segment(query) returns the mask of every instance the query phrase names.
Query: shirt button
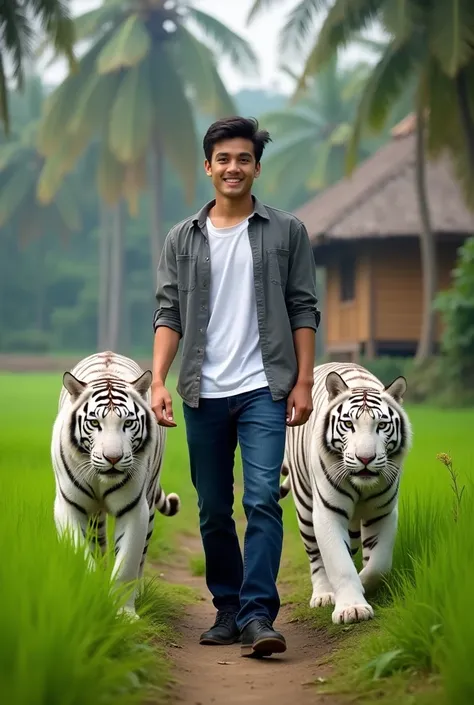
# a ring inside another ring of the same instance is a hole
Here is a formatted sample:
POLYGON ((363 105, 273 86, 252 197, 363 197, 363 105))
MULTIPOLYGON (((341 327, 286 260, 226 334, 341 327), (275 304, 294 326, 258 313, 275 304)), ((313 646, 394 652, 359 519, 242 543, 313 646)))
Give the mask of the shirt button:
POLYGON ((205 260, 207 263, 209 261, 209 257, 206 257, 205 260))
POLYGON ((207 288, 207 281, 204 281, 203 283, 203 287, 206 288, 207 288))
POLYGON ((203 328, 200 328, 199 331, 201 334, 205 331, 204 330, 203 328))

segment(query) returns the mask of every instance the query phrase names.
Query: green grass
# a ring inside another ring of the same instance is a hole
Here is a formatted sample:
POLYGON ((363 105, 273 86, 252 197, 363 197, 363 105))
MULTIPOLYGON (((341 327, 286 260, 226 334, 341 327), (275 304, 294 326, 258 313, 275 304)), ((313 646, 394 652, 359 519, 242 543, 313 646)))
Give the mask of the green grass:
MULTIPOLYGON (((54 485, 49 456, 51 426, 56 412, 60 374, 33 375, 0 375, 1 429, 0 475, 4 500, 0 523, 2 539, 0 626, 0 689, 5 701, 21 705, 66 705, 86 702, 143 703, 144 693, 152 692, 156 703, 165 695, 170 672, 164 649, 165 642, 179 640, 172 628, 184 604, 194 598, 190 591, 167 585, 151 568, 139 604, 142 621, 132 624, 116 618, 117 597, 110 594, 103 572, 86 573, 81 558, 56 541, 52 513, 54 485)), ((333 677, 315 688, 346 692, 351 702, 413 705, 462 705, 474 701, 474 674, 469 662, 474 649, 474 612, 469 608, 474 578, 473 488, 474 446, 471 440, 474 413, 470 410, 444 412, 419 406, 408 408, 414 428, 414 446, 407 462, 401 492, 400 523, 393 570, 388 586, 375 599, 376 617, 372 622, 346 628, 331 625, 331 609, 310 610, 307 606, 311 590, 307 560, 299 536, 291 496, 284 503, 285 537, 281 577, 288 586, 284 600, 293 604, 296 616, 331 634, 338 649, 333 677), (435 456, 445 452, 453 458, 460 485, 466 485, 456 522, 456 503, 449 471, 435 456)), ((174 411, 179 427, 169 432, 162 481, 165 490, 179 492, 183 510, 174 518, 158 516, 149 558, 162 564, 171 563, 185 535, 198 536, 196 495, 190 480, 181 404, 175 394, 174 411)), ((203 575, 202 554, 188 556, 190 573, 203 575)), ((235 511, 238 521, 243 518, 239 486, 235 511)), ((240 475, 240 459, 237 455, 237 483, 240 475)))
MULTIPOLYGON (((165 652, 166 643, 177 639, 173 626, 184 605, 195 598, 189 589, 167 584, 149 571, 138 601, 138 610, 143 618, 135 623, 116 615, 123 596, 118 592, 109 590, 106 570, 86 571, 83 557, 74 553, 68 544, 57 540, 53 519, 54 484, 49 455, 51 427, 56 411, 60 379, 58 375, 0 375, 1 425, 0 479, 3 499, 0 526, 2 557, 0 564, 0 690, 3 702, 18 705, 81 705, 91 703, 130 705, 143 702, 148 695, 156 702, 165 697, 171 671, 165 652)), ((158 516, 154 554, 172 552, 161 529, 174 520, 158 516)), ((173 444, 170 445, 169 461, 173 462, 173 444)), ((184 476, 185 466, 177 464, 184 476)))
POLYGON ((339 642, 340 650, 334 659, 335 675, 324 687, 329 692, 346 692, 352 702, 368 704, 377 700, 387 705, 397 702, 423 704, 464 705, 474 701, 474 674, 469 665, 474 647, 474 614, 470 606, 474 585, 474 564, 470 558, 474 551, 474 493, 473 489, 474 449, 471 439, 474 417, 473 410, 443 412, 417 406, 408 409, 414 428, 414 445, 406 465, 402 484, 399 529, 395 550, 393 571, 386 585, 372 601, 377 616, 372 622, 341 628, 330 623, 332 607, 311 611, 307 606, 310 594, 309 576, 302 585, 302 575, 308 575, 306 558, 297 545, 296 519, 292 511, 285 512, 287 549, 294 553, 283 572, 293 589, 287 601, 295 604, 295 616, 329 632, 339 642), (457 497, 449 469, 436 456, 442 452, 452 457, 457 475, 457 497), (459 491, 465 487, 459 506, 459 491))

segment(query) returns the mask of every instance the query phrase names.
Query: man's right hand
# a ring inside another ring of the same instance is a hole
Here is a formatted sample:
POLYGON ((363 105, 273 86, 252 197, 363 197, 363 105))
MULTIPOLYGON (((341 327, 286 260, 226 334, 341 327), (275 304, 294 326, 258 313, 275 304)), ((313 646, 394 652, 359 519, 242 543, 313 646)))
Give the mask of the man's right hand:
POLYGON ((160 384, 152 385, 151 396, 151 406, 159 425, 170 427, 176 427, 177 425, 173 419, 172 400, 171 396, 164 385, 160 384))

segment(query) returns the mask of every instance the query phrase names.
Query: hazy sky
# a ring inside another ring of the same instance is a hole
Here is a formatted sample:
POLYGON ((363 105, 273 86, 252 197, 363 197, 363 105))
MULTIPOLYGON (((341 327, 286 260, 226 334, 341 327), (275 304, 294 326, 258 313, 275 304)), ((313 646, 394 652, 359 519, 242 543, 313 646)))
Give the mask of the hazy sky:
MULTIPOLYGON (((233 30, 250 42, 260 61, 260 75, 255 77, 243 76, 233 70, 228 61, 223 61, 219 66, 221 75, 230 92, 234 92, 244 86, 270 88, 287 92, 291 90, 291 84, 287 78, 278 73, 277 37, 279 29, 283 24, 287 13, 297 4, 298 0, 277 0, 275 9, 266 11, 247 28, 246 19, 253 0, 193 0, 196 6, 224 22, 233 30)), ((75 12, 79 14, 100 4, 100 0, 73 0, 72 4, 75 12)), ((46 71, 47 79, 54 81, 60 80, 64 74, 64 64, 61 62, 46 71)))

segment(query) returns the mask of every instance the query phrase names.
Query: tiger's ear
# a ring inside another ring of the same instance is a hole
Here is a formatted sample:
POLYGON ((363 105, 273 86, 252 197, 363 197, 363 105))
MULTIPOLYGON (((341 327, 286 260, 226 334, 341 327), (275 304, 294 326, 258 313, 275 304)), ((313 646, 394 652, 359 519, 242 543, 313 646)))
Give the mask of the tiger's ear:
POLYGON ((151 385, 152 381, 152 373, 149 369, 142 374, 142 375, 132 382, 132 385, 135 389, 141 396, 145 396, 151 385))
POLYGON ((397 403, 402 403, 404 394, 406 393, 407 387, 407 382, 404 376, 400 376, 395 379, 388 385, 385 387, 384 391, 392 397, 397 403))
POLYGON ((87 385, 86 383, 76 378, 73 374, 68 371, 66 371, 63 376, 63 384, 64 386, 71 396, 73 401, 76 401, 83 392, 87 385))
POLYGON ((330 403, 333 400, 339 395, 349 389, 349 387, 338 373, 334 371, 327 374, 325 382, 328 393, 328 397, 330 403))

